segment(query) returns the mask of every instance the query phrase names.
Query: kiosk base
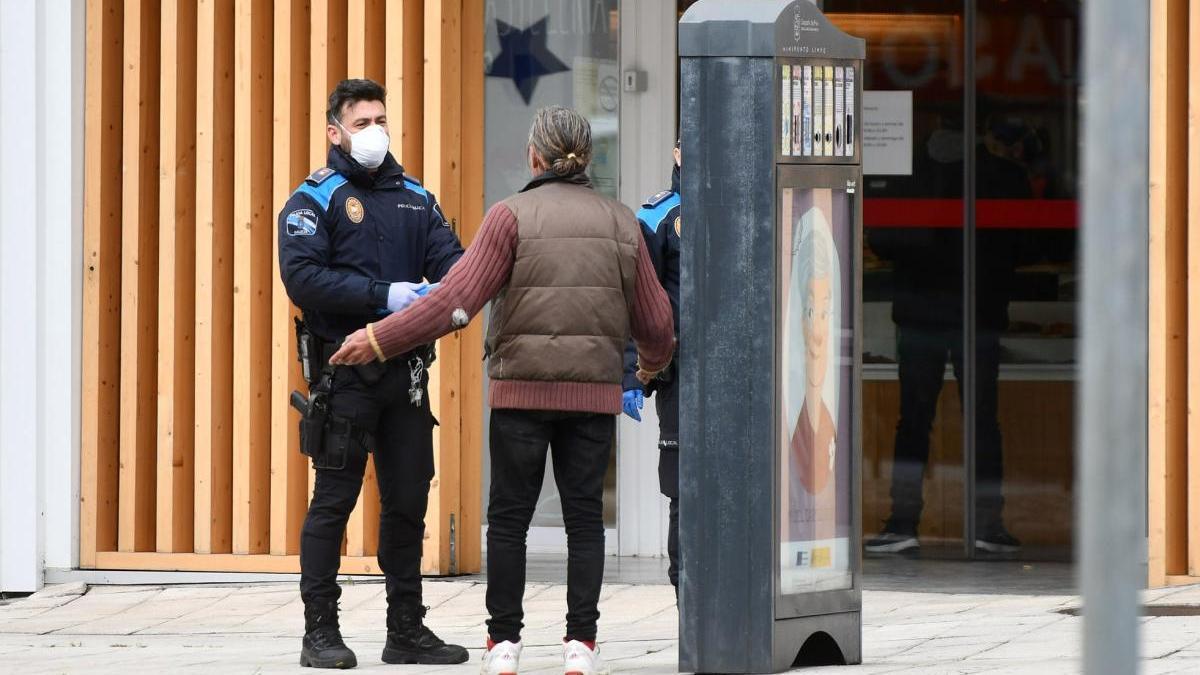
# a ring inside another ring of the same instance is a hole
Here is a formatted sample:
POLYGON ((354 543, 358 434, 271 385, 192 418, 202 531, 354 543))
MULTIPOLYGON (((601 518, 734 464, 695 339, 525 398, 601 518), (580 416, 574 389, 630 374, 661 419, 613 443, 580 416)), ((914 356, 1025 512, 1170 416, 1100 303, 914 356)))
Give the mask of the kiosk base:
POLYGON ((861 638, 861 612, 846 612, 835 614, 776 620, 775 625, 773 668, 775 672, 782 672, 794 667, 828 665, 854 665, 862 663, 861 638))

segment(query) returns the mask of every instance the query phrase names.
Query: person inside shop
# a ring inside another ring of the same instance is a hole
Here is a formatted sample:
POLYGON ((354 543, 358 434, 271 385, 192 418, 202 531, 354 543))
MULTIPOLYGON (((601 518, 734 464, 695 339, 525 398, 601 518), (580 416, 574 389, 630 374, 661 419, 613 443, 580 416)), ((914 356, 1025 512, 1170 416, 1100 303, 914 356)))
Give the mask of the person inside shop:
MULTIPOLYGON (((916 227, 912 228, 873 228, 869 233, 869 245, 876 255, 893 262, 895 280, 892 318, 896 326, 900 397, 900 413, 895 438, 891 490, 892 510, 880 533, 864 542, 868 553, 912 553, 919 549, 918 528, 923 508, 923 480, 930 450, 930 435, 949 358, 961 394, 963 390, 963 240, 961 228, 916 227)), ((976 549, 985 553, 1010 554, 1020 551, 1020 543, 1004 525, 1002 438, 998 418, 1000 337, 1008 325, 1008 306, 1021 247, 1018 229, 983 227, 977 229, 975 379, 976 549)), ((1027 170, 1009 157, 1006 149, 1023 142, 1027 130, 1019 117, 996 113, 986 117, 984 140, 977 152, 977 198, 982 199, 1030 199, 1032 194, 1027 170)), ((961 198, 962 157, 930 151, 931 174, 938 176, 932 182, 943 187, 942 197, 961 198)))
MULTIPOLYGON (((637 349, 632 343, 626 347, 623 404, 623 413, 640 423, 645 396, 654 396, 659 424, 659 455, 658 472, 660 491, 669 501, 669 509, 667 549, 669 558, 668 577, 678 596, 678 578, 680 566, 679 539, 679 435, 678 431, 679 385, 677 359, 673 359, 671 365, 646 384, 637 378, 637 349)), ((648 198, 637 213, 637 219, 659 282, 665 290, 671 304, 675 334, 679 334, 680 319, 679 310, 681 222, 680 189, 681 149, 677 139, 673 152, 671 187, 648 198)))
POLYGON ((377 561, 386 578, 387 638, 381 659, 386 663, 457 664, 469 659, 464 647, 444 643, 423 622, 426 610, 422 603, 421 559, 430 482, 434 474, 432 435, 434 420, 429 406, 426 371, 434 357, 431 339, 411 344, 384 363, 337 367, 329 359, 343 339, 382 315, 402 310, 426 290, 426 282, 439 282, 463 254, 461 245, 445 220, 435 197, 409 176, 389 151, 390 140, 384 88, 369 79, 342 80, 330 94, 324 132, 330 144, 326 165, 302 181, 278 215, 278 264, 284 287, 304 317, 297 327, 298 350, 309 387, 308 397, 293 393, 293 402, 301 411, 301 445, 315 469, 315 485, 300 540, 301 593, 305 618, 300 665, 321 668, 352 668, 357 658, 343 641, 338 622, 339 585, 336 580, 347 521, 359 497, 368 454, 373 458, 381 500, 377 561))
POLYGON ((462 327, 492 299, 486 349, 489 376, 491 479, 487 517, 487 649, 482 668, 483 675, 519 672, 526 563, 526 537, 543 481, 547 451, 551 454, 568 540, 566 633, 563 642, 564 672, 585 675, 605 672, 596 643, 604 559, 603 488, 614 439, 616 417, 622 410, 623 350, 631 335, 638 349, 638 377, 646 383, 670 365, 674 344, 671 304, 657 277, 635 216, 627 207, 594 191, 586 172, 592 153, 591 127, 575 110, 554 106, 537 111, 529 135, 527 160, 532 179, 520 192, 491 207, 472 246, 439 286, 404 311, 379 320, 352 334, 330 361, 337 364, 387 363, 416 347, 462 327))

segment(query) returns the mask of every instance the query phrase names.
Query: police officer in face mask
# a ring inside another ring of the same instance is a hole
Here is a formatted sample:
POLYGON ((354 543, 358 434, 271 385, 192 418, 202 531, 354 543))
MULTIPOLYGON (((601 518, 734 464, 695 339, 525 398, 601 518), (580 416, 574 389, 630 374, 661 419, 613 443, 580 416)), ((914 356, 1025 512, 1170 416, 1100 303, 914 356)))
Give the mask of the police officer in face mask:
POLYGON ((343 80, 330 95, 326 131, 330 144, 327 166, 312 173, 293 193, 278 216, 280 272, 289 297, 302 310, 303 322, 297 325, 298 348, 309 389, 308 398, 294 392, 293 403, 302 411, 301 444, 317 472, 313 495, 301 535, 301 594, 305 607, 305 633, 300 661, 302 666, 344 668, 356 666, 356 656, 345 646, 338 627, 337 602, 341 591, 336 581, 345 526, 360 491, 368 453, 374 461, 381 499, 378 562, 386 577, 388 636, 382 659, 388 663, 452 664, 465 662, 469 656, 463 647, 445 644, 424 626, 420 566, 428 493, 433 472, 432 431, 436 423, 429 407, 426 370, 433 357, 432 344, 373 366, 331 367, 327 361, 344 337, 387 314, 404 308, 442 278, 464 252, 431 193, 409 176, 390 153, 384 88, 371 80, 343 80))
MULTIPOLYGON (((640 422, 645 395, 654 395, 659 419, 660 441, 659 474, 660 492, 669 499, 668 555, 670 560, 668 573, 671 584, 678 590, 679 553, 678 536, 678 504, 679 500, 678 475, 678 389, 677 358, 673 359, 669 367, 652 379, 637 371, 637 352, 631 346, 626 349, 623 409, 626 415, 640 422)), ((644 203, 637 215, 659 281, 668 295, 672 308, 675 336, 679 335, 680 233, 680 179, 681 153, 678 140, 673 151, 674 162, 671 189, 655 194, 644 203)))

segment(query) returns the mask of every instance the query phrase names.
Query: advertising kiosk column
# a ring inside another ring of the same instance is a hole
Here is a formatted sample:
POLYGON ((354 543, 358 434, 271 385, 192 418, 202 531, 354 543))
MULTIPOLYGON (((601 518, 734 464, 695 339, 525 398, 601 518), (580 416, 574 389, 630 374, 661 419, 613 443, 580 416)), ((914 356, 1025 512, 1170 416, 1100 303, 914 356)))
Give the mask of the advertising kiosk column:
POLYGON ((860 381, 861 145, 859 136, 865 42, 836 29, 809 0, 701 1, 680 20, 682 177, 681 400, 681 513, 680 668, 690 672, 777 672, 808 663, 857 663, 861 661, 860 381))

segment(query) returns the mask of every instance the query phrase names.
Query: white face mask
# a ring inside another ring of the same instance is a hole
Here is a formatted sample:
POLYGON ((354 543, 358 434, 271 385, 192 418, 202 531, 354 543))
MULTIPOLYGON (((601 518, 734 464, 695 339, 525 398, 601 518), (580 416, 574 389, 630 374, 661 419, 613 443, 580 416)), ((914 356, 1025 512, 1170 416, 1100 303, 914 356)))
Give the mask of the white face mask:
POLYGON ((339 120, 338 125, 350 136, 351 157, 368 169, 376 169, 381 165, 388 151, 390 143, 390 138, 382 126, 373 124, 357 132, 351 132, 342 125, 339 120))

